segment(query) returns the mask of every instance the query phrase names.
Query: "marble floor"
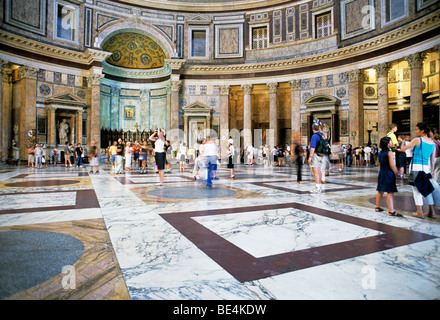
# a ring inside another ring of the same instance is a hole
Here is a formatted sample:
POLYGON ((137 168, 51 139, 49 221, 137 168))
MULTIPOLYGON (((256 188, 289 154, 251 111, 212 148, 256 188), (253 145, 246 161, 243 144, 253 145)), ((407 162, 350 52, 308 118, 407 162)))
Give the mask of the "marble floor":
MULTIPOLYGON (((159 176, 151 169, 147 175, 135 171, 115 175, 109 166, 101 166, 100 175, 89 174, 89 168, 51 167, 36 169, 25 167, 0 167, 0 299, 145 300, 226 300, 403 299, 427 300, 440 298, 440 220, 412 218, 415 208, 410 187, 399 179, 395 202, 396 209, 404 218, 389 217, 386 212, 375 213, 377 167, 345 168, 342 172, 333 167, 321 194, 309 193, 314 186, 309 168, 304 166, 304 184, 297 184, 295 167, 271 167, 238 165, 233 180, 228 179, 229 171, 225 166, 220 167, 212 189, 207 189, 197 181, 193 181, 191 171, 166 173, 164 186, 158 186, 159 176)), ((382 207, 387 208, 385 198, 382 207)))

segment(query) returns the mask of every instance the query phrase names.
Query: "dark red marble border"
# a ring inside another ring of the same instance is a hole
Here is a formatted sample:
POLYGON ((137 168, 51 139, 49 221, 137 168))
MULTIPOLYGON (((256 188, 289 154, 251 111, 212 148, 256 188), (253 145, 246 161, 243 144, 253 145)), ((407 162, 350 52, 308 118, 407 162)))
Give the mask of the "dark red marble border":
MULTIPOLYGON (((287 192, 297 194, 310 194, 310 191, 314 186, 314 181, 312 182, 310 190, 298 190, 284 187, 271 185, 271 184, 278 183, 292 182, 294 186, 297 182, 296 180, 292 180, 278 180, 258 182, 247 182, 254 185, 265 187, 273 189, 287 192)), ((326 185, 337 185, 342 186, 338 188, 326 189, 322 189, 322 193, 326 193, 343 191, 347 191, 372 188, 374 187, 370 186, 361 186, 357 185, 340 183, 332 182, 327 182, 326 185)), ((307 180, 302 180, 305 181, 307 180)))
POLYGON ((409 244, 437 238, 433 236, 360 218, 355 217, 328 210, 318 208, 303 204, 293 202, 283 204, 255 206, 240 208, 230 208, 213 210, 166 213, 159 215, 191 241, 201 250, 233 276, 240 282, 251 281, 298 270, 357 257, 368 254, 382 251, 409 244), (383 232, 379 235, 316 247, 258 258, 253 256, 197 222, 192 217, 196 217, 247 212, 251 213, 264 210, 269 211, 283 208, 295 208, 332 219, 383 232))
POLYGON ((10 193, 0 194, 0 196, 11 195, 41 194, 42 197, 49 193, 76 192, 76 200, 75 205, 47 206, 49 207, 32 207, 32 203, 29 203, 29 208, 12 209, 0 210, 0 214, 6 214, 27 213, 32 212, 55 211, 91 208, 100 208, 99 202, 96 195, 95 191, 92 189, 88 189, 84 190, 76 190, 56 191, 32 192, 14 193, 10 193))

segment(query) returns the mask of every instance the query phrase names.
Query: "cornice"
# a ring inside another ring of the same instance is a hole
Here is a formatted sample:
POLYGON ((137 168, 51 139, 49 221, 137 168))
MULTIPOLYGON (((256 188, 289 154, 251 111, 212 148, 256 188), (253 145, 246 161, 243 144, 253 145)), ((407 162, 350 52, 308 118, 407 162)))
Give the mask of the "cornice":
MULTIPOLYGON (((169 11, 186 12, 215 12, 236 11, 258 9, 285 4, 293 0, 250 0, 228 1, 221 2, 221 1, 209 3, 210 2, 185 2, 169 0, 165 1, 157 0, 113 0, 112 2, 122 3, 133 6, 134 5, 140 7, 156 9, 161 9, 169 11)), ((302 2, 298 0, 294 2, 302 2)))
POLYGON ((83 52, 75 51, 46 44, 9 33, 3 30, 0 30, 0 43, 11 48, 19 49, 55 59, 64 60, 73 63, 88 65, 90 65, 95 62, 103 62, 111 53, 100 50, 92 49, 89 48, 83 52))
POLYGON ((285 60, 281 60, 270 62, 246 64, 216 65, 206 65, 186 66, 182 72, 183 75, 232 74, 239 74, 280 71, 288 69, 302 68, 319 64, 323 64, 330 63, 346 59, 354 58, 360 55, 376 51, 393 45, 402 42, 438 28, 440 24, 440 10, 397 29, 375 37, 346 47, 318 54, 285 60))

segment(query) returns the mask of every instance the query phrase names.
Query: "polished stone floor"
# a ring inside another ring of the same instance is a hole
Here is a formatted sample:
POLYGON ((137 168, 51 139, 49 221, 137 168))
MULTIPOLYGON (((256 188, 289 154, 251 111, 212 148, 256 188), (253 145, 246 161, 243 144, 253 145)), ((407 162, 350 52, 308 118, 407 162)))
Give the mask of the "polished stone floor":
POLYGON ((333 167, 321 194, 310 194, 314 184, 308 167, 304 166, 304 184, 297 184, 295 167, 270 167, 241 165, 236 168, 234 180, 227 179, 230 171, 224 167, 219 168, 213 188, 208 190, 199 181, 193 181, 191 171, 167 173, 164 186, 158 186, 159 176, 151 169, 147 175, 136 171, 115 175, 109 166, 102 166, 99 175, 89 174, 89 168, 46 167, 38 170, 26 167, 0 167, 0 299, 96 299, 189 300, 392 299, 440 299, 440 219, 420 219, 410 216, 415 210, 410 187, 399 181, 395 201, 396 208, 404 217, 390 217, 385 212, 375 213, 377 167, 345 168, 342 172, 333 167))

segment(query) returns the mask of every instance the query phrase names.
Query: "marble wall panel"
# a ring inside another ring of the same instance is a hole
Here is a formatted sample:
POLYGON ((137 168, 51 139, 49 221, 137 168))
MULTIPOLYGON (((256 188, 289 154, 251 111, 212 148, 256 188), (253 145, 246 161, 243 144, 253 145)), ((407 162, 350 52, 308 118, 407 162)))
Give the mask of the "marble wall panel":
POLYGON ((167 100, 166 96, 161 96, 163 97, 151 97, 150 100, 150 124, 151 128, 155 128, 157 127, 162 128, 166 128, 167 126, 167 100))

